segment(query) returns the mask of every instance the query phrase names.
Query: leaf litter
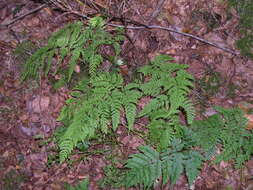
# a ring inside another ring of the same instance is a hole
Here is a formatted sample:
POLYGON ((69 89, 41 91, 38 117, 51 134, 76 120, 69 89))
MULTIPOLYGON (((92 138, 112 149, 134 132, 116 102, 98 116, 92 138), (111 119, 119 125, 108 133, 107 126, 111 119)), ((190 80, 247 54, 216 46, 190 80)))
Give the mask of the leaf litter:
MULTIPOLYGON (((0 179, 0 189, 48 189, 63 189, 64 183, 75 184, 79 179, 90 178, 90 189, 99 189, 99 182, 104 176, 103 168, 115 162, 119 167, 123 164, 120 160, 116 161, 109 159, 105 151, 114 152, 119 158, 126 159, 128 155, 137 151, 136 147, 143 144, 142 139, 137 136, 141 134, 131 135, 120 126, 117 132, 119 145, 116 150, 106 144, 107 139, 89 148, 89 152, 95 153, 90 155, 86 152, 81 152, 71 157, 69 165, 65 164, 57 165, 57 150, 52 143, 43 142, 43 139, 50 137, 59 124, 56 119, 60 110, 68 96, 68 89, 62 88, 55 92, 46 79, 42 79, 39 85, 31 83, 23 84, 17 82, 23 62, 12 55, 13 49, 20 43, 30 39, 37 46, 41 46, 47 37, 54 31, 70 21, 77 20, 73 14, 64 14, 57 10, 45 8, 40 11, 26 17, 7 28, 1 29, 0 46, 1 51, 0 80, 0 179), (14 182, 9 180, 15 178, 14 182)), ((189 64, 189 70, 198 80, 206 76, 206 83, 215 71, 220 73, 222 83, 217 92, 211 97, 205 97, 209 92, 196 92, 191 96, 198 101, 202 97, 207 105, 216 104, 228 107, 235 105, 241 105, 242 100, 250 103, 253 99, 252 78, 252 61, 241 57, 235 56, 187 37, 181 35, 160 30, 144 31, 134 31, 128 30, 127 34, 132 41, 126 40, 122 46, 124 60, 128 62, 131 73, 139 66, 145 63, 159 53, 165 53, 174 57, 177 62, 189 64)), ((183 0, 169 0, 165 1, 158 15, 154 18, 150 19, 157 7, 157 2, 153 0, 147 2, 141 0, 135 1, 131 0, 122 2, 115 0, 111 1, 94 1, 93 6, 82 6, 83 13, 96 14, 99 8, 103 8, 115 17, 119 16, 129 18, 144 23, 157 24, 202 37, 223 46, 235 49, 235 41, 239 36, 239 32, 236 26, 238 22, 238 14, 231 9, 232 18, 228 18, 228 7, 225 1, 214 0, 210 1, 202 0, 193 1, 183 0)), ((233 170, 231 163, 222 162, 218 165, 212 165, 205 163, 200 175, 196 180, 195 185, 192 189, 248 189, 252 187, 251 180, 253 165, 251 159, 241 171, 233 170)), ((7 22, 18 16, 36 7, 37 3, 26 0, 17 0, 10 2, 0 2, 0 17, 3 22, 7 22)), ((186 179, 183 175, 172 189, 189 189, 186 184, 186 179)), ((134 127, 139 131, 143 130, 145 136, 145 119, 139 119, 134 127)), ((70 5, 75 10, 79 10, 81 4, 74 0, 70 5)), ((147 97, 138 102, 141 109, 150 99, 147 97)), ((252 115, 246 113, 250 121, 248 128, 252 130, 252 115)), ((159 185, 153 189, 160 189, 159 185)), ((166 185, 163 189, 170 189, 166 185)), ((105 189, 113 189, 109 187, 105 189)))

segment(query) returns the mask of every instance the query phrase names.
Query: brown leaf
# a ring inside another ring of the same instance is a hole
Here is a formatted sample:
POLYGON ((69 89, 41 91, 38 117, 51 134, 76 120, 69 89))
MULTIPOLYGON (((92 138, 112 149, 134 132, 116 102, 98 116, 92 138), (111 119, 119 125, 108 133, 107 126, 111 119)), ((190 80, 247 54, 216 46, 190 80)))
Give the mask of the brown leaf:
POLYGON ((253 129, 253 116, 251 113, 250 115, 248 114, 243 115, 248 119, 248 121, 246 129, 251 130, 253 129))
POLYGON ((37 113, 39 113, 47 110, 49 106, 50 100, 51 99, 47 96, 43 96, 41 97, 39 96, 35 98, 32 102, 32 110, 37 113))

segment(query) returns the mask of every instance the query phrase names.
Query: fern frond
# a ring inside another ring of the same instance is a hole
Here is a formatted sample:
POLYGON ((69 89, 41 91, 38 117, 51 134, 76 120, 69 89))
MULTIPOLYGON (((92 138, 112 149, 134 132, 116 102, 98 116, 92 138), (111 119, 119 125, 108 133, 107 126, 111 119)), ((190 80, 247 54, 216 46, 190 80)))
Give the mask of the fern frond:
POLYGON ((202 155, 198 152, 194 151, 189 151, 189 153, 187 154, 184 162, 186 175, 187 176, 189 185, 193 185, 192 184, 197 176, 199 175, 202 163, 204 159, 202 155))
POLYGON ((171 115, 178 113, 179 111, 178 112, 179 107, 181 107, 186 100, 186 98, 183 94, 182 90, 175 88, 175 90, 171 92, 169 99, 170 103, 170 107, 169 111, 168 116, 171 115))
POLYGON ((126 113, 126 117, 128 124, 128 129, 131 130, 133 129, 133 127, 136 115, 136 105, 132 103, 129 103, 124 105, 126 113))
POLYGON ((140 85, 142 86, 140 87, 144 94, 147 95, 155 96, 159 94, 161 90, 162 85, 162 81, 160 80, 152 80, 148 82, 143 84, 144 85, 140 85))
POLYGON ((143 153, 131 155, 130 158, 127 162, 127 163, 126 167, 130 169, 130 171, 128 172, 124 181, 126 187, 130 187, 137 184, 143 184, 144 188, 148 188, 151 187, 155 180, 158 179, 161 175, 161 168, 162 168, 160 159, 159 158, 159 153, 147 146, 143 146, 138 148, 143 153))
POLYGON ((125 179, 123 183, 128 187, 134 186, 140 184, 144 186, 144 188, 148 188, 152 186, 158 178, 162 177, 163 184, 167 183, 170 178, 171 185, 174 185, 184 171, 185 169, 188 180, 190 186, 194 180, 199 174, 200 169, 203 161, 203 158, 201 154, 195 151, 190 150, 182 151, 185 146, 181 141, 177 139, 173 139, 171 146, 171 148, 164 151, 160 153, 148 146, 142 146, 138 148, 141 153, 131 155, 127 162, 126 167, 129 169, 126 175, 125 179))
POLYGON ((113 130, 115 131, 117 128, 120 122, 120 111, 122 104, 122 93, 117 91, 113 91, 112 93, 112 97, 110 102, 111 106, 111 110, 112 122, 113 130))
POLYGON ((89 75, 90 73, 91 77, 94 77, 96 74, 97 69, 100 64, 102 63, 103 59, 101 55, 99 54, 92 54, 89 59, 90 66, 89 67, 89 75))
POLYGON ((152 122, 147 126, 149 130, 149 137, 154 143, 158 144, 158 151, 160 151, 166 149, 171 142, 174 137, 174 131, 172 127, 167 124, 164 120, 160 119, 161 120, 152 120, 152 122))
MULTIPOLYGON (((35 52, 26 62, 21 80, 25 80, 29 78, 35 78, 39 76, 39 72, 42 68, 46 68, 44 72, 47 75, 51 70, 52 65, 52 61, 51 61, 54 56, 59 58, 57 64, 61 64, 68 54, 70 56, 70 60, 69 64, 67 68, 68 74, 68 81, 71 79, 75 66, 79 60, 83 59, 82 63, 89 63, 89 73, 92 78, 96 75, 98 67, 102 63, 103 59, 102 55, 99 52, 99 47, 103 45, 109 45, 115 48, 115 57, 119 56, 120 50, 119 40, 122 39, 122 36, 114 39, 112 35, 105 31, 104 27, 103 22, 97 21, 103 18, 95 18, 97 25, 91 21, 89 26, 84 27, 82 22, 78 22, 70 24, 61 29, 53 34, 48 40, 48 44, 35 52), (46 60, 47 56, 48 58, 47 62, 46 60)), ((57 66, 54 75, 59 71, 57 66)))
POLYGON ((72 53, 72 55, 70 59, 68 73, 68 82, 69 82, 71 78, 74 71, 75 67, 77 63, 78 58, 79 59, 81 51, 83 50, 79 49, 75 49, 72 53))
POLYGON ((216 145, 221 144, 222 146, 222 150, 220 154, 216 156, 215 163, 218 163, 223 160, 225 161, 234 160, 237 167, 242 167, 243 163, 248 160, 253 153, 252 148, 251 150, 250 145, 253 141, 253 136, 252 132, 246 130, 245 127, 248 120, 243 116, 243 112, 239 109, 235 108, 231 109, 227 109, 219 107, 216 107, 216 110, 220 113, 209 117, 205 120, 201 121, 194 121, 192 125, 193 129, 195 133, 195 138, 197 138, 198 145, 202 147, 206 152, 208 152, 213 149, 216 145))
POLYGON ((124 107, 127 121, 128 123, 128 129, 131 130, 133 129, 134 122, 136 117, 136 108, 138 100, 142 95, 142 93, 136 90, 128 90, 126 87, 124 90, 124 93, 122 97, 122 103, 124 107))
POLYGON ((175 77, 177 83, 177 87, 181 90, 185 91, 187 94, 194 86, 192 81, 194 80, 194 79, 192 75, 188 73, 184 70, 179 70, 177 73, 176 79, 175 77))
POLYGON ((191 101, 189 100, 185 100, 181 106, 185 112, 186 116, 186 117, 188 124, 192 124, 193 121, 195 117, 195 109, 191 101))
POLYGON ((141 117, 149 114, 150 112, 155 111, 164 106, 165 106, 167 101, 168 101, 168 97, 165 95, 161 95, 153 99, 146 105, 145 105, 144 109, 140 112, 138 116, 141 117))

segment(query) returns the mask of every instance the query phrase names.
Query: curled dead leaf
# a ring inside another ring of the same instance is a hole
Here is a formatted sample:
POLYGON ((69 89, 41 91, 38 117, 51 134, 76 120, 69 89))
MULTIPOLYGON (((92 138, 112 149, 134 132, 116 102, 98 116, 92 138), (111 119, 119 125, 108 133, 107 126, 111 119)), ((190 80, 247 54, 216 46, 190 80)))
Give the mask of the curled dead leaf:
POLYGON ((249 114, 249 111, 250 113, 253 109, 253 104, 248 103, 243 101, 244 102, 240 102, 238 105, 239 108, 243 111, 244 115, 248 120, 247 126, 246 129, 251 130, 253 129, 253 114, 249 114))
POLYGON ((238 107, 245 113, 247 113, 253 109, 253 104, 252 104, 242 101, 243 102, 239 102, 238 107))
POLYGON ((253 128, 253 115, 251 114, 246 114, 244 115, 248 120, 248 121, 246 129, 248 130, 252 130, 253 128))
POLYGON ((51 99, 47 96, 39 96, 35 98, 32 102, 32 109, 35 113, 39 113, 47 110, 49 106, 50 100, 51 99))

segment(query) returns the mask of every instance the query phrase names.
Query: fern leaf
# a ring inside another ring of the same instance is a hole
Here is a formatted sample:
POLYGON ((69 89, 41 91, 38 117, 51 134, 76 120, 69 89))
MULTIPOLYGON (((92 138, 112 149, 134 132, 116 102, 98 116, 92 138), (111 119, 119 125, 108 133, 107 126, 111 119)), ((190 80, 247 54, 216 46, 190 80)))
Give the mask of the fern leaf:
POLYGON ((141 86, 141 89, 145 95, 149 95, 154 96, 158 95, 160 92, 162 84, 160 80, 152 80, 146 83, 141 86))
POLYGON ((176 78, 175 78, 177 82, 178 88, 186 92, 189 92, 190 90, 190 88, 194 87, 193 83, 191 82, 194 80, 193 76, 188 73, 184 70, 179 70, 177 73, 177 74, 176 78))
POLYGON ((174 185, 179 178, 183 171, 183 158, 184 158, 183 154, 179 153, 177 153, 170 159, 172 159, 172 163, 173 163, 171 168, 170 169, 171 174, 170 175, 171 184, 174 185))
POLYGON ((156 65, 162 63, 163 63, 174 60, 173 58, 167 55, 166 55, 162 54, 164 55, 159 55, 154 58, 151 62, 151 65, 156 65))
POLYGON ((125 88, 126 91, 131 90, 136 88, 137 89, 141 88, 140 87, 140 84, 138 83, 130 83, 126 85, 125 88))
POLYGON ((138 184, 142 184, 146 188, 151 187, 151 186, 155 181, 157 179, 161 176, 161 169, 162 167, 161 162, 159 159, 159 153, 147 146, 141 146, 143 147, 139 147, 139 149, 142 153, 131 155, 130 159, 127 162, 127 163, 126 167, 130 169, 126 176, 125 185, 128 187, 138 184))
POLYGON ((186 100, 181 106, 184 110, 185 111, 188 124, 192 124, 193 121, 195 117, 195 109, 191 101, 190 100, 186 100))
POLYGON ((49 52, 48 53, 47 64, 45 70, 45 75, 48 75, 50 68, 51 68, 53 56, 55 55, 55 49, 54 49, 49 52))
POLYGON ((101 131, 106 134, 107 134, 108 130, 108 126, 110 122, 110 114, 109 109, 110 111, 110 105, 109 105, 105 102, 101 102, 101 103, 98 108, 100 112, 100 119, 101 131))
POLYGON ((161 135, 160 142, 160 150, 165 150, 169 145, 172 141, 173 137, 173 129, 169 127, 168 127, 164 130, 163 130, 161 135))
POLYGON ((77 63, 78 58, 79 59, 81 51, 81 49, 75 49, 72 53, 72 54, 69 65, 68 77, 68 81, 70 81, 71 78, 74 71, 75 67, 77 63))
POLYGON ((175 89, 171 94, 169 98, 170 102, 170 107, 169 114, 167 115, 171 115, 177 113, 178 113, 178 109, 182 104, 183 106, 183 104, 185 100, 185 96, 182 95, 182 91, 178 89, 175 89))
POLYGON ((122 93, 118 91, 113 91, 111 101, 110 100, 111 106, 111 110, 112 122, 112 126, 114 131, 116 130, 120 122, 120 111, 122 103, 122 93))
POLYGON ((73 149, 75 145, 72 140, 72 137, 68 138, 64 137, 64 141, 63 139, 59 144, 60 150, 61 148, 59 156, 60 158, 60 163, 61 163, 66 160, 69 155, 73 149))
POLYGON ((80 40, 79 38, 82 30, 82 26, 83 26, 82 22, 76 22, 76 23, 72 25, 72 29, 71 34, 69 41, 69 46, 72 47, 80 40))
POLYGON ((100 64, 101 64, 103 59, 101 55, 99 54, 92 54, 92 56, 90 56, 89 61, 90 65, 89 68, 89 72, 92 78, 93 77, 97 74, 96 73, 97 69, 100 64))
POLYGON ((61 48, 60 48, 59 52, 60 58, 58 62, 57 61, 57 65, 61 64, 65 57, 67 56, 68 52, 68 48, 64 47, 63 47, 61 48))
POLYGON ((128 129, 131 130, 133 129, 133 127, 136 115, 136 105, 132 103, 129 103, 125 105, 126 116, 128 124, 128 129))
POLYGON ((204 159, 201 154, 195 151, 190 151, 188 154, 186 159, 184 163, 185 165, 186 177, 187 175, 189 185, 193 185, 192 184, 196 178, 199 174, 202 163, 204 159))
POLYGON ((143 110, 139 113, 139 117, 140 117, 144 116, 148 114, 154 110, 156 110, 160 108, 165 105, 165 103, 168 99, 169 98, 165 95, 162 95, 158 96, 159 97, 153 99, 146 105, 145 106, 143 110))

